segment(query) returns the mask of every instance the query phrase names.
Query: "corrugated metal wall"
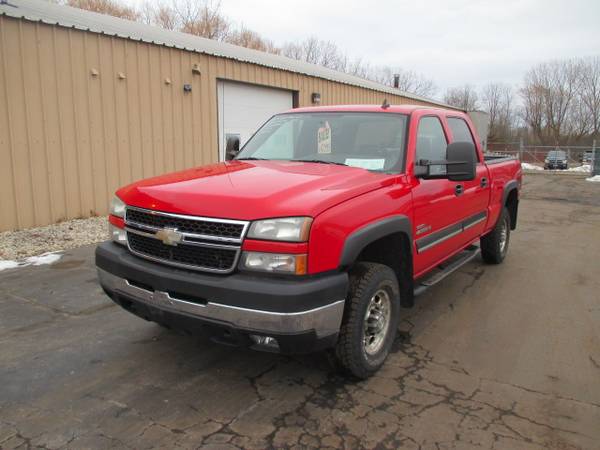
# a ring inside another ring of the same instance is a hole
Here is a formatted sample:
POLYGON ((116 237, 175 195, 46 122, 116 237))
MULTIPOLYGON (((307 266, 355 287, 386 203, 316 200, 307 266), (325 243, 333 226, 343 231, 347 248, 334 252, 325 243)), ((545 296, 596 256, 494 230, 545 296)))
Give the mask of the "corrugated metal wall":
POLYGON ((321 104, 380 104, 385 96, 392 103, 420 103, 414 100, 289 72, 191 52, 50 25, 0 17, 0 231, 44 225, 67 219, 106 214, 109 200, 117 188, 134 180, 189 167, 218 161, 216 80, 220 78, 282 88, 298 92, 299 106, 310 105, 312 92, 321 93, 321 104), (192 84, 192 91, 184 94, 183 83, 192 84), (193 64, 199 64, 200 74, 192 72, 193 64))

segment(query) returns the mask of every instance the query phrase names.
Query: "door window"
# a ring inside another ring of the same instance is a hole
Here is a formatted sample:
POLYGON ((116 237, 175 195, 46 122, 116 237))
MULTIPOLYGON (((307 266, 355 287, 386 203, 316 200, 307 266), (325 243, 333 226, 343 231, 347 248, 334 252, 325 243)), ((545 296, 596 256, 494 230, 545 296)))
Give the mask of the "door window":
POLYGON ((475 143, 467 124, 462 118, 451 117, 446 120, 448 120, 448 124, 452 133, 453 138, 453 142, 469 142, 475 144, 475 143))
MULTIPOLYGON (((416 160, 418 165, 420 160, 427 160, 431 161, 440 160, 446 160, 447 140, 441 123, 438 117, 429 116, 421 118, 418 127, 416 149, 416 160)), ((430 166, 430 174, 444 174, 446 171, 446 166, 430 166)))
MULTIPOLYGON (((450 117, 447 119, 453 138, 453 142, 467 142, 472 143, 476 149, 476 144, 465 120, 462 119, 462 118, 450 117)), ((478 156, 476 151, 476 160, 478 160, 478 156)))

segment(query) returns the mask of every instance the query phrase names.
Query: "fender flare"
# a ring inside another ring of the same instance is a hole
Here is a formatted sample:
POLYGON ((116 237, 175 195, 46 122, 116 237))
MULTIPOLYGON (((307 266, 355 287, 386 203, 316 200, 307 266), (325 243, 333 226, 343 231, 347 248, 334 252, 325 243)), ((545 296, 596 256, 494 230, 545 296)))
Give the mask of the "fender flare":
MULTIPOLYGON (((511 192, 516 191, 518 196, 518 188, 518 184, 516 180, 508 181, 504 187, 502 201, 502 209, 506 206, 507 199, 511 192)), ((518 197, 517 198, 517 202, 516 209, 510 213, 511 223, 511 227, 510 225, 511 230, 515 230, 517 225, 518 207, 518 197)))
POLYGON ((503 208, 506 204, 506 201, 510 192, 514 190, 518 190, 518 184, 517 180, 512 180, 508 182, 504 186, 503 190, 502 205, 503 208))
POLYGON ((361 251, 369 244, 381 238, 394 233, 402 232, 408 236, 411 250, 413 245, 412 234, 412 225, 410 219, 404 215, 395 215, 370 223, 363 227, 353 232, 346 238, 340 259, 339 267, 350 267, 358 257, 361 251))

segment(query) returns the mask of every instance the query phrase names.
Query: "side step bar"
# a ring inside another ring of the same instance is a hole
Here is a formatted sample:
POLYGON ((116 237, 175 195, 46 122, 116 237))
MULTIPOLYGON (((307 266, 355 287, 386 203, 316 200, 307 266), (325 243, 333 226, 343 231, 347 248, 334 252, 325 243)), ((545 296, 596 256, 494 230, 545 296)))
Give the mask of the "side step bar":
POLYGON ((455 271, 470 261, 479 254, 480 248, 475 245, 471 245, 448 261, 441 264, 428 275, 416 283, 414 290, 414 296, 420 295, 432 286, 438 283, 455 271))

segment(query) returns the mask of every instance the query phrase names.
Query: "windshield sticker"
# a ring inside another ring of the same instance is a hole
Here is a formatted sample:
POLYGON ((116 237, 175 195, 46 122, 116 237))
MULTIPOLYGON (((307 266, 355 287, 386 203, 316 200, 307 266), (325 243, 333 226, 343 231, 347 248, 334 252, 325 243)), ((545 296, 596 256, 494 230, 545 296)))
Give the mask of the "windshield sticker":
POLYGON ((324 126, 318 129, 317 138, 317 145, 318 143, 317 152, 320 154, 331 154, 331 129, 328 122, 326 121, 324 126))
POLYGON ((368 170, 383 170, 385 163, 385 159, 359 159, 347 158, 344 163, 349 166, 361 168, 368 170))

